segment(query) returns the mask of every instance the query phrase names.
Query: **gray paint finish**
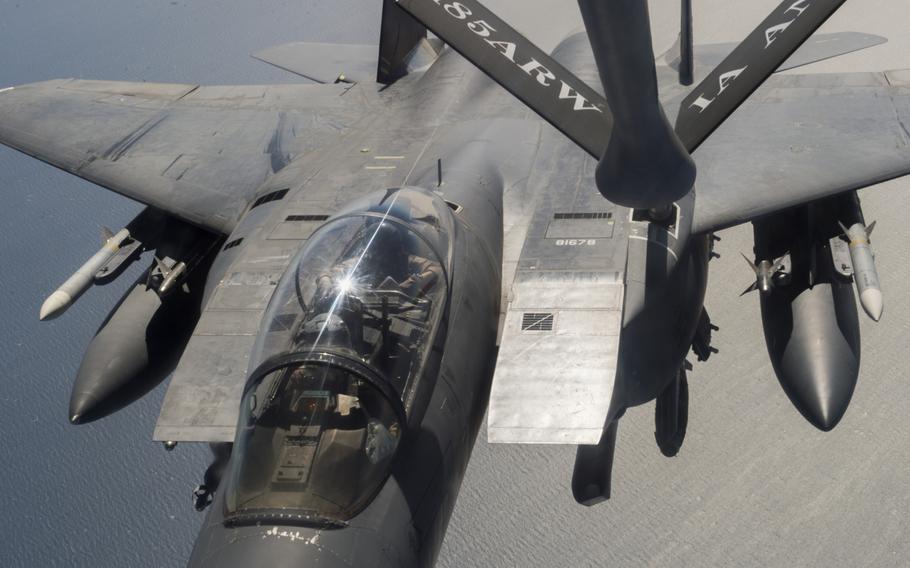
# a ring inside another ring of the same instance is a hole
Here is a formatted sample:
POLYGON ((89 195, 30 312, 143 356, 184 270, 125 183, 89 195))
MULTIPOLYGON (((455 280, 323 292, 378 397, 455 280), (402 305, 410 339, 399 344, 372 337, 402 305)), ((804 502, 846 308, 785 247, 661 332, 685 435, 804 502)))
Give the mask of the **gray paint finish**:
POLYGON ((910 173, 910 137, 905 126, 910 120, 910 84, 905 71, 881 73, 775 75, 707 141, 694 155, 699 168, 696 191, 695 231, 704 231, 731 226, 785 207, 901 176, 910 173))
MULTIPOLYGON (((629 524, 633 525, 631 526, 635 526, 639 528, 640 528, 642 527, 638 527, 638 523, 633 523, 635 522, 629 524)), ((510 558, 512 559, 519 558, 521 557, 519 556, 511 556, 510 558)), ((781 485, 779 484, 772 484, 774 483, 770 484, 778 487, 781 485)), ((486 562, 481 562, 481 564, 486 564, 486 562)), ((530 547, 528 548, 532 548, 534 547, 530 547)), ((542 556, 542 557, 546 557, 544 556, 546 555, 542 556)), ((641 477, 639 480, 640 482, 641 477)), ((644 517, 644 512, 643 515, 644 517)), ((617 540, 619 540, 618 538, 617 540)), ((716 436, 716 433, 715 434, 716 436)), ((791 449, 792 449, 792 448, 791 447, 791 449)), ((656 521, 655 520, 655 522, 656 522, 656 521)), ((707 544, 707 543, 706 542, 706 544, 707 544)), ((539 549, 538 548, 538 550, 539 550, 539 549)), ((817 550, 817 549, 816 548, 816 550, 817 550)), ((513 550, 513 552, 514 552, 514 551, 513 550)), ((666 557, 665 556, 665 558, 666 558, 666 557)), ((675 558, 675 557, 674 556, 674 558, 675 558)), ((716 558, 716 557, 715 556, 715 558, 716 558)), ((721 558, 722 558, 722 557, 721 556, 721 558)), ((539 558, 538 557, 538 559, 539 559, 539 558)))
POLYGON ((161 209, 200 226, 218 232, 229 233, 252 194, 275 169, 279 169, 296 156, 310 152, 344 132, 346 126, 364 111, 364 100, 345 97, 349 85, 296 85, 261 87, 204 87, 181 85, 61 80, 19 87, 0 93, 0 137, 6 144, 116 192, 161 209))

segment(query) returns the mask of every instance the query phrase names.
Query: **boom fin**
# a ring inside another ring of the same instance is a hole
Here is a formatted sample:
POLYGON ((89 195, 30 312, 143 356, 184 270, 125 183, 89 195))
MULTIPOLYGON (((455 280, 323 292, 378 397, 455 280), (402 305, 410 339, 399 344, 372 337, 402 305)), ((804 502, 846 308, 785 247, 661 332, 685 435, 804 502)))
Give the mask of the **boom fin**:
MULTIPOLYGON (((888 42, 887 38, 871 34, 856 32, 835 32, 837 33, 815 34, 810 38, 783 63, 774 72, 780 72, 876 46, 888 42)), ((693 73, 697 76, 705 74, 722 62, 736 47, 737 43, 695 44, 693 55, 693 73)), ((681 40, 679 37, 676 42, 658 58, 658 64, 667 66, 683 75, 683 67, 681 61, 681 40)))
POLYGON ((593 156, 600 158, 606 148, 613 125, 613 117, 605 100, 602 96, 476 0, 463 0, 453 3, 438 3, 433 0, 398 0, 398 5, 491 78, 593 156))
POLYGON ((682 101, 676 123, 675 130, 688 151, 692 152, 719 126, 825 22, 846 0, 784 0, 682 101))

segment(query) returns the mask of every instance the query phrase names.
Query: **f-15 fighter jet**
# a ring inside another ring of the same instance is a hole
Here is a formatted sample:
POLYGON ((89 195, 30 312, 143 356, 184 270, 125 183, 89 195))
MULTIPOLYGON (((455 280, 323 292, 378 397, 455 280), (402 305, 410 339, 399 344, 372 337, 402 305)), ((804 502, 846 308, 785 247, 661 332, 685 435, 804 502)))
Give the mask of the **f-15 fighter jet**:
POLYGON ((315 81, 316 85, 229 87, 63 80, 0 89, 0 142, 149 206, 51 294, 40 310, 42 320, 59 316, 92 285, 113 279, 147 250, 155 260, 111 313, 88 348, 73 389, 70 416, 74 424, 98 419, 135 400, 173 372, 154 437, 166 443, 209 442, 216 456, 195 496, 207 516, 190 560, 191 566, 428 566, 436 557, 484 412, 492 442, 578 445, 572 492, 586 506, 608 499, 618 421, 626 409, 655 399, 656 443, 668 457, 679 452, 687 424, 687 357, 709 358, 712 325, 703 304, 715 231, 750 221, 755 228, 754 273, 769 354, 780 383, 800 413, 821 430, 833 429, 847 409, 859 373, 858 303, 876 321, 883 315, 882 294, 856 189, 910 173, 907 131, 910 72, 804 76, 773 73, 874 44, 880 39, 858 34, 811 37, 844 0, 785 0, 739 46, 693 49, 690 0, 683 0, 681 33, 675 49, 654 61, 647 5, 643 0, 578 0, 586 31, 568 36, 548 55, 475 0, 384 0, 379 47, 290 43, 255 56, 315 81))

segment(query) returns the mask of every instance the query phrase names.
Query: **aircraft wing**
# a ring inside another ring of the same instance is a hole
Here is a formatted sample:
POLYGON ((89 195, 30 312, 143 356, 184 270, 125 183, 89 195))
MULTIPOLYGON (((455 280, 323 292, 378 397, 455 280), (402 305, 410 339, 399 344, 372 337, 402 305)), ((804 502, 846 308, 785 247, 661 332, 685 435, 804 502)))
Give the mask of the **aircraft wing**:
POLYGON ((849 190, 858 189, 910 173, 910 134, 906 125, 910 124, 910 70, 879 73, 792 75, 774 75, 693 154, 698 167, 694 232, 705 232, 735 225, 778 210, 849 190))
POLYGON ((0 89, 0 142, 80 177, 215 232, 228 233, 251 196, 267 176, 314 146, 331 140, 362 112, 362 104, 351 104, 350 85, 306 85, 203 87, 192 85, 93 81, 66 79, 0 89))

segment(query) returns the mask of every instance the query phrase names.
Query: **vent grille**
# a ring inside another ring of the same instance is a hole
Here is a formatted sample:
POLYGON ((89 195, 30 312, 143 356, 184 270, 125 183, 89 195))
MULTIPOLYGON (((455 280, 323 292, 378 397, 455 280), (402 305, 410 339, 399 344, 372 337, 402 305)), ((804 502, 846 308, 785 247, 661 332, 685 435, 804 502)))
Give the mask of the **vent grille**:
POLYGON ((559 220, 593 219, 606 219, 608 220, 613 218, 613 212, 584 212, 582 213, 554 213, 554 219, 559 220))
POLYGON ((522 331, 552 331, 554 327, 554 314, 545 312, 527 312, 523 314, 521 327, 522 331))
POLYGON ((229 242, 223 247, 223 251, 225 251, 234 248, 238 246, 242 243, 243 239, 244 238, 239 238, 229 242))
POLYGON ((290 215, 286 217, 286 221, 294 221, 298 222, 307 221, 324 221, 328 219, 328 215, 290 215))
POLYGON ((289 188, 274 191, 266 194, 257 199, 253 204, 251 208, 252 209, 264 204, 275 201, 283 199, 288 192, 289 188))

